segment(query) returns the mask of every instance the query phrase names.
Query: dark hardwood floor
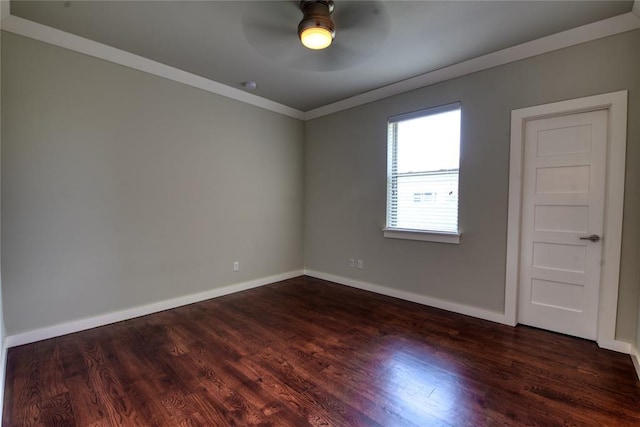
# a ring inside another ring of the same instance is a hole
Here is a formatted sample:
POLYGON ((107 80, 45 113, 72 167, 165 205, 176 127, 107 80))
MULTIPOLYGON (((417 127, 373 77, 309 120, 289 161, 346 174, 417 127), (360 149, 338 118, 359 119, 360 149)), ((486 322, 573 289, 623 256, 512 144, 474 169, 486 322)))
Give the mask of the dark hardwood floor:
POLYGON ((526 327, 512 328, 305 277, 303 277, 99 328, 9 349, 3 419, 3 426, 229 426, 269 425, 278 426, 399 426, 580 425, 609 426, 640 425, 640 388, 629 356, 599 349, 595 343, 526 327))

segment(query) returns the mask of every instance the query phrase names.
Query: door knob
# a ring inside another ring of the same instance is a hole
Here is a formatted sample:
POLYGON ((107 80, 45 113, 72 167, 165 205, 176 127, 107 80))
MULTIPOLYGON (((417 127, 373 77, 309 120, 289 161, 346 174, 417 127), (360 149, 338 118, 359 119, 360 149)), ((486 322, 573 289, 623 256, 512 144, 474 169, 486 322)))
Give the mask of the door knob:
POLYGON ((593 234, 589 236, 585 236, 578 238, 581 240, 589 240, 593 242, 597 242, 600 240, 600 236, 595 234, 593 234))

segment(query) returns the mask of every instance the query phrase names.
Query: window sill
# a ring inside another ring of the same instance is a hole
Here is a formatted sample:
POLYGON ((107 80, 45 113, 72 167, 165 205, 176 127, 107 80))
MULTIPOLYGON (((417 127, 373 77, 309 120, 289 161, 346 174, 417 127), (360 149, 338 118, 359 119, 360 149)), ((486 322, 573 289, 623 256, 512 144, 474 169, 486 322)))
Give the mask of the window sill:
POLYGON ((443 243, 454 244, 460 244, 460 233, 455 233, 437 232, 407 229, 389 228, 383 228, 383 233, 385 238, 390 238, 414 240, 443 243))

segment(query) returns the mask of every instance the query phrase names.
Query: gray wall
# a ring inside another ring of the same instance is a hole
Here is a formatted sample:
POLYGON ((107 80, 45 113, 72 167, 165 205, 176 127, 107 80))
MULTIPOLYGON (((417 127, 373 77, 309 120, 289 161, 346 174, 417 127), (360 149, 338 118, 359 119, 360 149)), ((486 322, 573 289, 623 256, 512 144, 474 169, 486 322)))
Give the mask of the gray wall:
POLYGON ((499 312, 503 310, 507 203, 510 111, 517 108, 623 89, 629 89, 629 118, 624 231, 617 338, 639 342, 638 331, 640 207, 640 167, 640 110, 640 30, 502 66, 310 121, 306 126, 299 121, 113 64, 11 34, 2 35, 2 274, 5 315, 9 335, 298 269, 304 264, 307 268, 499 312), (387 116, 462 100, 463 118, 460 201, 461 245, 453 245, 382 238, 385 215, 386 125, 387 116), (348 258, 365 259, 364 271, 348 268, 348 258), (230 272, 234 260, 241 260, 241 272, 230 272))
POLYGON ((2 39, 2 276, 7 332, 14 334, 241 282, 302 269, 303 195, 303 122, 124 67, 5 32, 2 39), (232 273, 232 262, 241 261, 241 272, 232 273))
POLYGON ((638 303, 640 184, 640 31, 634 31, 561 50, 448 81, 307 122, 305 158, 305 268, 498 312, 504 310, 504 293, 507 213, 510 111, 519 108, 625 89, 629 89, 629 114, 627 164, 617 338, 631 342, 635 337, 638 303), (462 101, 462 126, 459 221, 462 232, 461 245, 455 245, 383 238, 381 230, 385 223, 386 169, 386 121, 389 116, 457 101, 462 101), (365 269, 360 271, 348 267, 348 258, 363 258, 365 269))

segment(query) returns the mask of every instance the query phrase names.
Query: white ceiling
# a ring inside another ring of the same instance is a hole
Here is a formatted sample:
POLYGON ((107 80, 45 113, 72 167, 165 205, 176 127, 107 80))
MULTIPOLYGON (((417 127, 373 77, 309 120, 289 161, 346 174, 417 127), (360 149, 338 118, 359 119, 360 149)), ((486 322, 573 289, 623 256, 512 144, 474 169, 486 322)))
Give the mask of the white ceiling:
POLYGON ((241 88, 244 81, 257 81, 258 87, 254 94, 301 111, 307 111, 378 88, 473 58, 583 25, 630 12, 634 1, 558 1, 357 1, 335 0, 336 42, 326 51, 310 51, 299 45, 296 30, 302 15, 295 0, 271 1, 20 1, 11 1, 11 14, 148 58, 232 87, 241 88))

